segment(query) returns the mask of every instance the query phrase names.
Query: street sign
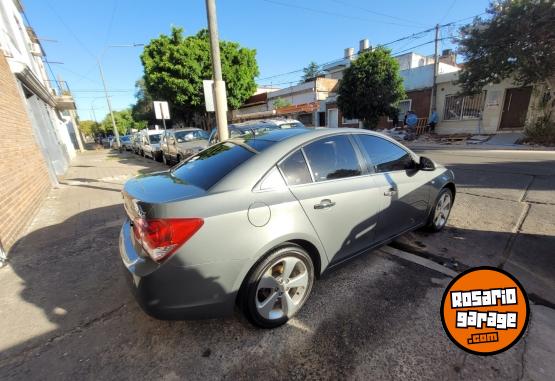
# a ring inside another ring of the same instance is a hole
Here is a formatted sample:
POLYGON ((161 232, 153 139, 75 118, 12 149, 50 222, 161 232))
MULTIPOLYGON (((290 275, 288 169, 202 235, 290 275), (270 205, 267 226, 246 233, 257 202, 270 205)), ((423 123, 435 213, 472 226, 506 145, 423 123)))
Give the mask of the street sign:
POLYGON ((203 80, 203 85, 205 101, 206 109, 207 112, 214 112, 215 110, 214 104, 215 104, 214 100, 213 85, 214 81, 212 80, 203 80))
POLYGON ((153 101, 154 105, 155 115, 156 119, 168 120, 170 119, 170 115, 168 103, 165 101, 153 101))
MULTIPOLYGON (((215 100, 213 88, 214 88, 214 81, 212 80, 203 80, 203 85, 205 101, 206 109, 207 112, 215 112, 215 100)), ((227 103, 225 109, 224 111, 227 111, 227 103)))

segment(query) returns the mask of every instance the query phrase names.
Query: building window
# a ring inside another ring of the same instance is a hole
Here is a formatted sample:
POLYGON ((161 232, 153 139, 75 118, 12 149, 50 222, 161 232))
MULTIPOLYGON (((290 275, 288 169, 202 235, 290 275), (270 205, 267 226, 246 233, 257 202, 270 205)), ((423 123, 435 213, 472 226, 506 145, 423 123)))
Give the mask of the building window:
POLYGON ((456 120, 479 119, 484 107, 484 103, 486 96, 486 91, 479 94, 469 96, 447 95, 445 99, 444 113, 443 118, 445 120, 456 120))

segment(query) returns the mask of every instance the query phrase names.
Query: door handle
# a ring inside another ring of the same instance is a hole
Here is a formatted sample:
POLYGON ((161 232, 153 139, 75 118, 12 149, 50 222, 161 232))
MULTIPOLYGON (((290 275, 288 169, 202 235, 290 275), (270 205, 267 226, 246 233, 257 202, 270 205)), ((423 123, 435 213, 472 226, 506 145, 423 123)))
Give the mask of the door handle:
POLYGON ((319 204, 315 204, 314 207, 314 209, 324 209, 332 207, 336 205, 336 203, 328 199, 323 199, 319 204))
POLYGON ((386 191, 384 193, 385 196, 392 196, 396 194, 397 194, 397 189, 396 189, 392 187, 390 188, 386 191))

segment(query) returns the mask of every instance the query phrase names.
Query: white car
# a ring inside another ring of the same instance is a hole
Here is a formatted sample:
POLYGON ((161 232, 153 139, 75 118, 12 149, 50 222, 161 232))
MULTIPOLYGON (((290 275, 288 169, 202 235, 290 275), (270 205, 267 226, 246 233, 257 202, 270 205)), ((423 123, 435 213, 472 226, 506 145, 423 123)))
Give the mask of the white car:
POLYGON ((163 130, 142 130, 141 133, 140 154, 145 157, 149 157, 155 160, 160 160, 162 155, 161 147, 160 143, 163 132, 163 130))

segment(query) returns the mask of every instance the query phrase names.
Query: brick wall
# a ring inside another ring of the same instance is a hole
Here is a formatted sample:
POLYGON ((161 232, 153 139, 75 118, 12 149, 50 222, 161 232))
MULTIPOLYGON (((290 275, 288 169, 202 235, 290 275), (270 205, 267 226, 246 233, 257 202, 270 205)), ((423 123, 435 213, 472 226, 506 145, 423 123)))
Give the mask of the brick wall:
POLYGON ((47 168, 34 136, 26 108, 20 95, 15 78, 11 72, 4 56, 0 52, 0 134, 2 141, 0 156, 0 241, 7 252, 22 235, 47 194, 51 186, 47 168))

